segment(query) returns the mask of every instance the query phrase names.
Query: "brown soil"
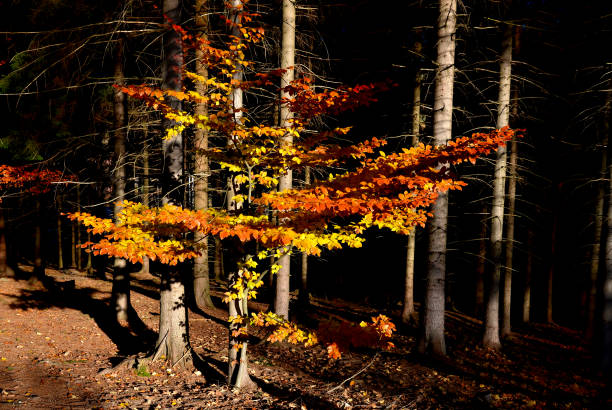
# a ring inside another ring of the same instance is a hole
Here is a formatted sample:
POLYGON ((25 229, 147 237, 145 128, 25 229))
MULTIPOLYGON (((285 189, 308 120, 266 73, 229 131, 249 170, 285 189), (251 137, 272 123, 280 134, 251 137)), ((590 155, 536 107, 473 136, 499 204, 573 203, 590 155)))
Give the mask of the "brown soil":
MULTIPOLYGON (((328 408, 424 408, 611 407, 612 401, 602 396, 606 388, 598 375, 588 370, 592 363, 579 333, 557 327, 533 326, 505 341, 503 354, 476 348, 480 322, 455 313, 448 315, 448 337, 449 359, 442 361, 429 361, 414 354, 415 337, 409 329, 394 338, 396 349, 391 352, 359 351, 346 353, 339 361, 329 361, 323 345, 308 349, 291 345, 258 343, 265 335, 257 332, 253 334, 250 371, 259 388, 249 393, 232 392, 225 384, 227 349, 226 311, 223 307, 190 314, 191 347, 208 363, 199 371, 172 369, 162 362, 137 369, 122 367, 99 374, 130 355, 146 351, 154 338, 159 312, 155 278, 149 275, 135 274, 132 303, 142 319, 153 332, 138 334, 128 329, 111 325, 109 309, 110 281, 90 278, 78 272, 46 270, 54 284, 46 286, 0 277, 0 408, 170 408, 208 408, 212 409, 273 408, 323 409, 328 408)), ((314 314, 319 317, 336 316, 352 319, 367 318, 377 312, 346 302, 316 300, 314 314)))

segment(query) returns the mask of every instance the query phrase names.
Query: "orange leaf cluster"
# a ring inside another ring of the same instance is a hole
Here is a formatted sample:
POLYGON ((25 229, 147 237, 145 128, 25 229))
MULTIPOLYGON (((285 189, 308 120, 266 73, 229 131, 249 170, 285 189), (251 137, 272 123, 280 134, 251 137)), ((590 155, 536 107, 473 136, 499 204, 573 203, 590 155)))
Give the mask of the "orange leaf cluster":
MULTIPOLYGON (((50 184, 73 179, 71 175, 66 176, 62 172, 54 170, 41 169, 25 166, 18 166, 0 165, 0 190, 22 190, 24 189, 33 194, 40 194, 50 191, 50 184)), ((0 202, 3 200, 0 195, 0 202)))

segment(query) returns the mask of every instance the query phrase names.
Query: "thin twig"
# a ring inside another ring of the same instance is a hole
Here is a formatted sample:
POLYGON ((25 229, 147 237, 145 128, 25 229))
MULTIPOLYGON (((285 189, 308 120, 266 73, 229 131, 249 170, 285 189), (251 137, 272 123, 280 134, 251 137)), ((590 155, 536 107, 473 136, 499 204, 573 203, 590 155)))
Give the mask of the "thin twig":
POLYGON ((378 357, 379 353, 377 352, 370 362, 364 367, 356 373, 350 377, 341 382, 339 385, 333 388, 326 392, 326 394, 328 394, 340 388, 347 382, 353 379, 366 370, 371 366, 378 357))

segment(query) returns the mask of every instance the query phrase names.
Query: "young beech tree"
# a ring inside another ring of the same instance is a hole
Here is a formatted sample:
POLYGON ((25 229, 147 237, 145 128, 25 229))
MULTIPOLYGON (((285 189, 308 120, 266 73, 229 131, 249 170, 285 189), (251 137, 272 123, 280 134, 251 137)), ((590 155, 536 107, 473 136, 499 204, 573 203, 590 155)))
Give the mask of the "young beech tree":
MULTIPOLYGON (((244 114, 238 121, 231 95, 236 88, 246 91, 253 87, 273 87, 283 70, 257 74, 250 80, 238 80, 235 76, 236 67, 249 68, 252 64, 245 59, 245 47, 262 38, 263 30, 248 26, 252 16, 242 12, 240 21, 228 21, 237 26, 242 38, 231 36, 227 48, 214 48, 208 40, 188 33, 176 26, 185 46, 198 48, 209 70, 207 79, 187 71, 184 75, 193 82, 206 82, 206 95, 185 88, 181 91, 140 86, 121 87, 123 92, 141 99, 176 123, 167 132, 169 139, 189 126, 202 127, 229 140, 227 147, 205 149, 206 155, 228 171, 236 194, 232 201, 242 204, 231 209, 211 209, 190 210, 171 204, 156 208, 125 201, 117 223, 84 213, 70 215, 102 236, 98 243, 88 244, 97 253, 139 261, 145 256, 172 266, 199 255, 202 246, 191 233, 235 240, 237 256, 225 300, 230 304, 229 382, 236 387, 248 387, 252 385, 247 370, 247 328, 249 324, 275 327, 269 341, 283 340, 310 345, 316 343, 316 336, 304 332, 275 313, 248 314, 246 300, 255 297, 266 273, 258 270, 259 261, 288 254, 294 249, 312 255, 320 255, 321 248, 362 247, 364 230, 371 227, 385 228, 407 235, 418 225, 423 225, 430 214, 428 209, 441 192, 466 185, 451 176, 448 166, 477 158, 503 144, 515 134, 508 129, 456 139, 441 148, 421 145, 396 153, 386 154, 379 150, 386 142, 375 138, 346 147, 327 143, 330 137, 347 134, 350 128, 337 128, 331 131, 317 132, 306 129, 309 123, 322 114, 334 115, 374 101, 374 93, 387 86, 363 85, 316 92, 307 78, 294 80, 284 88, 288 96, 280 100, 293 112, 293 120, 284 126, 268 126, 257 123, 244 114), (333 166, 351 170, 299 189, 295 188, 272 193, 267 192, 288 169, 303 171, 307 167, 333 166), (200 102, 208 103, 208 114, 192 114, 186 108, 200 102), (184 110, 178 110, 166 101, 170 96, 182 101, 184 110), (287 134, 294 136, 293 145, 284 144, 287 134)), ((188 327, 183 322, 184 350, 167 349, 167 358, 172 364, 185 363, 184 357, 193 354, 188 348, 188 327)), ((361 325, 375 332, 380 342, 387 339, 392 326, 385 317, 361 325)), ((327 347, 330 357, 338 357, 337 343, 327 347)), ((275 263, 269 271, 275 274, 281 267, 275 263)))

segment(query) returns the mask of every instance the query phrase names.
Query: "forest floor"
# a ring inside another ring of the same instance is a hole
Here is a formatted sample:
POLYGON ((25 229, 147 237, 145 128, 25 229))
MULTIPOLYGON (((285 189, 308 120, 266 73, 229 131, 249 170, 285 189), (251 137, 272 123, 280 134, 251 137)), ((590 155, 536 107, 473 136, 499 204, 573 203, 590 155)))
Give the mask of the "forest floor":
MULTIPOLYGON (((0 408, 209 408, 213 409, 290 408, 304 409, 351 408, 612 408, 612 399, 604 397, 605 384, 592 370, 592 362, 580 333, 555 326, 532 325, 505 340, 502 354, 477 347, 481 322, 457 313, 447 313, 447 343, 449 358, 443 361, 424 359, 415 353, 416 343, 414 331, 402 331, 392 339, 397 348, 390 352, 367 350, 346 352, 337 362, 328 359, 324 346, 308 348, 284 344, 253 343, 250 348, 250 372, 258 387, 255 391, 239 393, 231 391, 224 382, 227 358, 226 310, 221 302, 218 308, 198 313, 190 312, 191 347, 210 365, 204 372, 172 369, 160 362, 141 369, 118 368, 103 373, 126 356, 148 349, 155 333, 140 335, 111 324, 108 305, 111 281, 89 278, 76 271, 59 271, 48 269, 47 273, 55 283, 51 291, 23 280, 0 278, 0 408)), ((159 312, 155 277, 136 273, 133 284, 132 303, 142 319, 152 331, 156 331, 159 312)), ((342 301, 315 300, 315 313, 359 321, 378 314, 371 309, 342 301)), ((255 333, 254 341, 266 336, 255 333)))

